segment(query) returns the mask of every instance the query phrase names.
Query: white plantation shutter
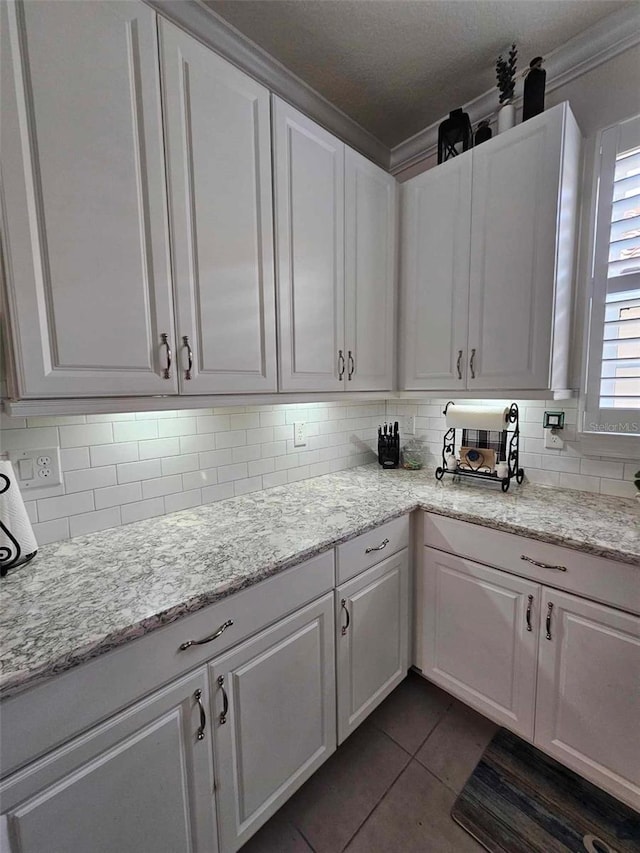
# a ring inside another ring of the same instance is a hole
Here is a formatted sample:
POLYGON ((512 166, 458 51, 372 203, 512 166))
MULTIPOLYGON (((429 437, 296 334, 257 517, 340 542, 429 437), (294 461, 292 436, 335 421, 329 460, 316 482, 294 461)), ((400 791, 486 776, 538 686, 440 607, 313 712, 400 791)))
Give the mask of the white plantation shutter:
POLYGON ((603 131, 601 141, 591 293, 584 423, 584 431, 626 434, 640 434, 640 116, 603 131))

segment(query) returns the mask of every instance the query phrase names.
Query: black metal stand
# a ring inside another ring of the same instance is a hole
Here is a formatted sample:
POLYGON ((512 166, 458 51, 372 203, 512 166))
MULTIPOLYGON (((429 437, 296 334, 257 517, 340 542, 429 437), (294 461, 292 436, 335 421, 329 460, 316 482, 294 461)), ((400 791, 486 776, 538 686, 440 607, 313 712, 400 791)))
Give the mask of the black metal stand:
MULTIPOLYGON (((503 433, 506 448, 505 452, 508 468, 507 477, 499 478, 496 472, 483 471, 479 470, 475 471, 464 469, 458 465, 453 469, 447 466, 447 456, 454 456, 456 443, 455 436, 456 428, 450 427, 444 434, 442 454, 442 465, 435 470, 435 478, 440 481, 446 473, 456 477, 478 479, 487 481, 500 482, 502 491, 506 492, 509 488, 511 480, 515 478, 517 483, 522 484, 524 477, 524 470, 519 467, 519 413, 517 404, 512 402, 507 417, 507 421, 513 428, 506 427, 503 433)), ((443 414, 446 415, 449 405, 456 405, 450 400, 446 405, 443 414)))

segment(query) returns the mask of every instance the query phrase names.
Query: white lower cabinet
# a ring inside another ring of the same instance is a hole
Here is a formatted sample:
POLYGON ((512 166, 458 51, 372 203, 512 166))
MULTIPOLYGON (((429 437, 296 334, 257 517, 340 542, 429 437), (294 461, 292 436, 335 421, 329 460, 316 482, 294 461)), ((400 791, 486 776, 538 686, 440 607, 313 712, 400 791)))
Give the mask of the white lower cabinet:
POLYGON ((329 593, 210 663, 215 765, 215 785, 221 850, 225 853, 236 850, 302 785, 336 748, 335 681, 333 627, 333 594, 329 593))
POLYGON ((545 588, 542 601, 542 617, 545 621, 540 642, 535 738, 536 745, 583 776, 600 785, 638 809, 640 805, 640 618, 566 593, 545 588))
POLYGON ((342 743, 366 717, 405 677, 408 669, 408 638, 409 574, 408 551, 405 549, 339 587, 335 592, 336 620, 338 721, 338 743, 342 743))
POLYGON ((540 595, 540 585, 431 548, 424 548, 423 560, 421 618, 424 632, 419 665, 426 676, 463 701, 527 739, 533 739, 540 595))
MULTIPOLYGON (((0 784, 2 811, 0 827, 0 850, 6 853, 141 853, 214 853, 218 850, 213 799, 213 777, 210 721, 205 711, 208 699, 206 668, 200 668, 147 698, 16 773, 0 784)), ((81 695, 72 700, 82 702, 81 695)))

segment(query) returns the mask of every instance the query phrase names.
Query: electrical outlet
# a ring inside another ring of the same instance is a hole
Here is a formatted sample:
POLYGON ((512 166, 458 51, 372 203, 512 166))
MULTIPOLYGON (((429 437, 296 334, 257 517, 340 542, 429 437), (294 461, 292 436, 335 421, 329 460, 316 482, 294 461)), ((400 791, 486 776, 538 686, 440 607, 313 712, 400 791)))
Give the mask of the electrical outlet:
POLYGON ((10 460, 13 464, 19 487, 25 500, 32 500, 45 496, 51 496, 62 494, 62 479, 59 447, 10 451, 8 455, 10 460))
POLYGON ((406 435, 415 435, 415 416, 406 416, 404 419, 404 431, 406 435))
POLYGON ((555 449, 560 450, 564 448, 564 442, 560 430, 552 429, 544 429, 545 436, 544 445, 546 449, 555 449))
POLYGON ((306 422, 295 422, 294 425, 294 446, 297 447, 306 446, 306 422))

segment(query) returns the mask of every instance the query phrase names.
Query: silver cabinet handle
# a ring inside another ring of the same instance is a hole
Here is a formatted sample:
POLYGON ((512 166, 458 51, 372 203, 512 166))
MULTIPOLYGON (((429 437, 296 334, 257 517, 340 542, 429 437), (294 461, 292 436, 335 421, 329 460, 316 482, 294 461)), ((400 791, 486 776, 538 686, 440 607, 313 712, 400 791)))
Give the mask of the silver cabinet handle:
POLYGON ((365 553, 367 554, 372 552, 384 550, 389 543, 389 541, 386 537, 379 546, 373 547, 369 547, 365 549, 365 553))
POLYGON ((219 676, 217 679, 217 683, 222 691, 223 699, 223 709, 219 716, 219 721, 220 725, 225 725, 229 706, 228 699, 226 691, 224 687, 224 676, 219 676))
POLYGON ((339 350, 338 357, 338 363, 339 373, 338 377, 340 381, 342 380, 345 372, 345 359, 342 350, 339 350))
POLYGON ((199 741, 203 740, 205 736, 206 722, 206 714, 202 702, 202 691, 198 688, 194 693, 194 697, 199 707, 200 719, 200 724, 196 736, 199 741))
POLYGON ((348 352, 348 380, 351 380, 354 374, 355 370, 355 363, 353 355, 351 349, 348 352))
POLYGON ((206 644, 218 638, 225 630, 233 625, 233 620, 228 620, 221 625, 217 631, 213 634, 200 640, 193 641, 193 640, 186 641, 179 646, 179 650, 183 651, 195 645, 201 645, 206 644))
POLYGON ((188 364, 187 368, 185 372, 185 380, 192 380, 193 356, 193 352, 189 342, 189 337, 185 335, 183 338, 183 344, 187 350, 188 364))
POLYGON ((553 608, 554 606, 552 602, 549 602, 548 607, 546 619, 546 640, 552 640, 551 629, 551 620, 553 608))
POLYGON ((346 605, 346 599, 343 598, 341 601, 341 608, 345 611, 346 617, 346 623, 341 629, 341 636, 345 636, 349 627, 350 623, 350 614, 348 609, 346 605))
POLYGON ((526 612, 526 630, 530 633, 532 630, 532 625, 531 620, 532 612, 532 608, 534 597, 530 594, 528 597, 528 602, 526 612))
POLYGON ((567 568, 561 565, 547 564, 536 560, 525 555, 521 555, 520 559, 541 568, 566 572, 567 568))
POLYGON ((172 353, 170 345, 168 339, 168 335, 165 333, 161 333, 161 344, 166 347, 166 366, 162 372, 162 377, 165 379, 170 379, 171 375, 170 371, 172 363, 172 353))
POLYGON ((463 350, 459 350, 458 353, 457 361, 456 366, 458 379, 462 380, 461 363, 463 354, 463 350))
POLYGON ((475 348, 471 350, 470 362, 469 365, 470 366, 471 378, 475 378, 475 360, 476 350, 475 348))

